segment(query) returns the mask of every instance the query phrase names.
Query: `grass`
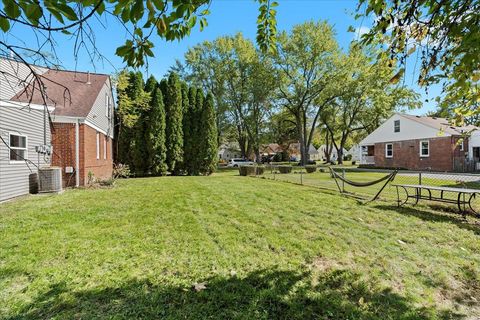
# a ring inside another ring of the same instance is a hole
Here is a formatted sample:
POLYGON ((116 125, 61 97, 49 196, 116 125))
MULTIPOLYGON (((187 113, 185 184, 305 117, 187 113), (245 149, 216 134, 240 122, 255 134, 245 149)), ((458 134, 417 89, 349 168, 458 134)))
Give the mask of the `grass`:
MULTIPOLYGON (((270 170, 266 170, 263 178, 271 179, 327 189, 338 191, 335 180, 331 178, 328 168, 323 169, 324 172, 317 171, 314 173, 306 174, 303 169, 299 168, 294 170, 289 174, 273 174, 270 170), (303 171, 302 176, 299 171, 303 171)), ((424 175, 420 183, 424 185, 464 188, 465 187, 469 188, 480 189, 480 180, 463 183, 456 180, 462 177, 445 174, 429 175, 424 175)), ((419 184, 419 179, 418 174, 399 171, 394 181, 388 184, 380 195, 381 199, 389 201, 397 201, 397 189, 392 185, 399 184, 419 184)), ((347 169, 345 172, 345 177, 350 180, 357 182, 368 182, 376 180, 386 176, 388 172, 351 171, 347 169)), ((384 183, 385 182, 366 187, 354 187, 348 184, 344 184, 345 191, 370 199, 380 190, 384 183)), ((480 198, 472 200, 473 208, 480 213, 480 198)), ((458 194, 450 192, 445 192, 444 197, 455 200, 458 194)), ((403 189, 399 189, 401 200, 405 199, 406 195, 403 189)), ((440 191, 433 191, 433 196, 440 196, 440 191)), ((409 192, 414 193, 413 188, 409 192)), ((343 182, 339 181, 340 187, 343 182)))
POLYGON ((363 206, 354 200, 313 188, 263 179, 238 177, 235 172, 226 172, 210 177, 171 177, 123 180, 114 189, 70 190, 61 195, 29 197, 0 205, 0 319, 13 319, 257 319, 477 319, 480 315, 480 254, 479 249, 480 225, 472 220, 466 223, 458 216, 421 207, 399 209, 384 202, 363 206))

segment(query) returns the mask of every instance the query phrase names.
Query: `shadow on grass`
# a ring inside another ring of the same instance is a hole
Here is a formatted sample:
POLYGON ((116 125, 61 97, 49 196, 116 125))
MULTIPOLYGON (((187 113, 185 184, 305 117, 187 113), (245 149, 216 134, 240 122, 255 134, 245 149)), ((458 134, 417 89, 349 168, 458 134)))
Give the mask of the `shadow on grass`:
POLYGON ((162 286, 154 284, 147 280, 132 280, 117 287, 72 292, 62 283, 53 286, 46 292, 9 319, 114 319, 280 319, 442 319, 461 318, 461 315, 429 308, 419 308, 414 306, 413 302, 387 289, 380 289, 376 286, 361 280, 359 275, 347 270, 334 269, 315 275, 309 271, 301 272, 264 270, 251 273, 244 278, 236 277, 213 277, 205 281, 206 289, 197 292, 191 288, 172 286, 162 286))
POLYGON ((419 207, 413 207, 405 206, 399 207, 395 205, 374 205, 373 207, 380 210, 395 211, 402 214, 419 218, 425 221, 436 222, 449 223, 453 224, 462 229, 473 231, 476 235, 480 235, 480 218, 469 215, 467 220, 463 218, 463 216, 456 211, 448 207, 437 205, 428 206, 436 212, 425 210, 419 207))

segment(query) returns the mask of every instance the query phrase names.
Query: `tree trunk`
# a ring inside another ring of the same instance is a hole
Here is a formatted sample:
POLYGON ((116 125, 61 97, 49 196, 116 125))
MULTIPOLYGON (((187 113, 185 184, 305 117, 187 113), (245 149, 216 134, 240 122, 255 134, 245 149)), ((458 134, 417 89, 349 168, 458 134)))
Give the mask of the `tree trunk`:
POLYGON ((325 148, 324 152, 325 154, 326 162, 329 163, 331 162, 331 151, 329 139, 329 133, 327 130, 325 138, 325 148))
POLYGON ((343 149, 341 146, 338 151, 337 149, 338 160, 338 164, 343 164, 343 149))
POLYGON ((304 143, 305 138, 303 134, 303 130, 302 126, 301 119, 300 115, 296 115, 296 120, 297 134, 300 152, 301 159, 300 160, 300 164, 303 165, 305 164, 306 155, 304 143))

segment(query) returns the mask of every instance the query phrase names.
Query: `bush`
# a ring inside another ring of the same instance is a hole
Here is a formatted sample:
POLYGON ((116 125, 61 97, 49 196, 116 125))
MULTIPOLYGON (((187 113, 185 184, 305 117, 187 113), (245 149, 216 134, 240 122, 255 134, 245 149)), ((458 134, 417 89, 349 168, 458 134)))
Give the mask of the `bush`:
POLYGON ((245 166, 241 166, 238 168, 240 176, 248 176, 263 175, 265 170, 265 167, 263 166, 252 165, 249 165, 245 166))
POLYGON ((131 174, 130 170, 128 165, 120 164, 115 164, 113 170, 113 178, 117 179, 118 178, 128 178, 131 174))
POLYGON ((307 173, 312 173, 316 172, 317 167, 314 165, 306 165, 305 168, 307 173))
POLYGON ((248 166, 239 166, 239 168, 238 168, 240 176, 254 176, 255 174, 255 166, 250 166, 246 165, 248 166))
POLYGON ((115 185, 116 179, 112 178, 100 180, 97 181, 100 186, 105 187, 113 187, 115 185))
POLYGON ((344 156, 343 159, 345 161, 351 161, 352 159, 352 154, 348 154, 344 156))
POLYGON ((282 174, 287 174, 292 172, 292 166, 282 165, 278 167, 279 172, 282 174))
POLYGON ((256 166, 256 174, 259 175, 263 175, 265 170, 265 166, 256 166))

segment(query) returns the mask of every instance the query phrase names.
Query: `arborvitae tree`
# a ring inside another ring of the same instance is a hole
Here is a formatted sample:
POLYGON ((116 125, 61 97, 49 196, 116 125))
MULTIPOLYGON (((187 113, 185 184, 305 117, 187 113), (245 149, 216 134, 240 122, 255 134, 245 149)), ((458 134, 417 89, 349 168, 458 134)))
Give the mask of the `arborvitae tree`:
POLYGON ((181 166, 181 171, 187 172, 187 167, 186 169, 187 164, 185 158, 187 152, 190 136, 190 121, 188 115, 189 106, 188 87, 186 83, 182 81, 181 84, 182 106, 182 124, 183 142, 182 151, 183 149, 183 154, 181 166))
POLYGON ((192 157, 193 175, 198 175, 200 171, 201 163, 201 148, 203 139, 201 130, 202 126, 201 119, 201 114, 203 109, 204 97, 203 91, 201 89, 197 89, 195 101, 195 106, 192 111, 192 122, 195 124, 193 129, 194 131, 194 136, 192 140, 193 141, 192 146, 192 157))
POLYGON ((166 115, 166 135, 167 157, 168 170, 175 175, 179 173, 179 165, 181 164, 183 155, 183 135, 182 120, 183 116, 182 111, 182 98, 180 81, 178 75, 174 73, 171 73, 168 79, 167 95, 165 99, 166 115))
POLYGON ((153 95, 154 92, 158 85, 158 83, 157 81, 153 75, 151 75, 147 80, 145 84, 145 86, 144 90, 152 95, 153 95))
POLYGON ((215 171, 217 164, 218 151, 217 134, 216 120, 213 95, 209 93, 204 102, 201 114, 200 129, 200 136, 202 139, 200 155, 201 162, 200 171, 201 174, 208 175, 215 171))
POLYGON ((197 132, 198 124, 196 110, 196 97, 197 91, 194 87, 190 87, 188 91, 188 107, 184 108, 184 167, 188 175, 195 175, 195 161, 198 156, 195 152, 195 141, 197 132))
POLYGON ((159 88, 161 91, 164 100, 164 104, 166 108, 166 102, 168 83, 167 79, 162 79, 159 84, 159 88))
POLYGON ((139 101, 135 103, 135 107, 137 115, 137 120, 133 128, 133 134, 132 138, 133 140, 131 152, 132 156, 133 168, 136 175, 141 176, 147 174, 148 169, 147 150, 146 145, 144 140, 146 127, 148 126, 148 119, 147 119, 150 106, 149 107, 148 100, 149 102, 148 94, 145 93, 144 88, 143 75, 139 72, 131 73, 132 84, 131 88, 131 93, 136 100, 142 100, 142 103, 139 101), (147 97, 146 104, 143 104, 143 97, 147 97))
POLYGON ((145 84, 144 91, 149 94, 149 106, 148 111, 142 114, 142 118, 138 121, 142 121, 144 125, 144 139, 145 147, 147 154, 144 155, 145 159, 145 165, 144 163, 145 170, 145 174, 152 174, 153 160, 155 155, 153 145, 155 143, 154 139, 151 135, 151 129, 154 124, 151 116, 153 111, 153 96, 158 85, 157 81, 152 74, 147 80, 145 84))
POLYGON ((163 97, 160 89, 157 88, 153 91, 150 105, 151 107, 149 114, 150 125, 146 129, 145 142, 147 146, 149 163, 150 164, 149 171, 155 175, 165 175, 167 171, 166 159, 165 134, 165 129, 166 125, 165 118, 165 110, 163 102, 163 97))

